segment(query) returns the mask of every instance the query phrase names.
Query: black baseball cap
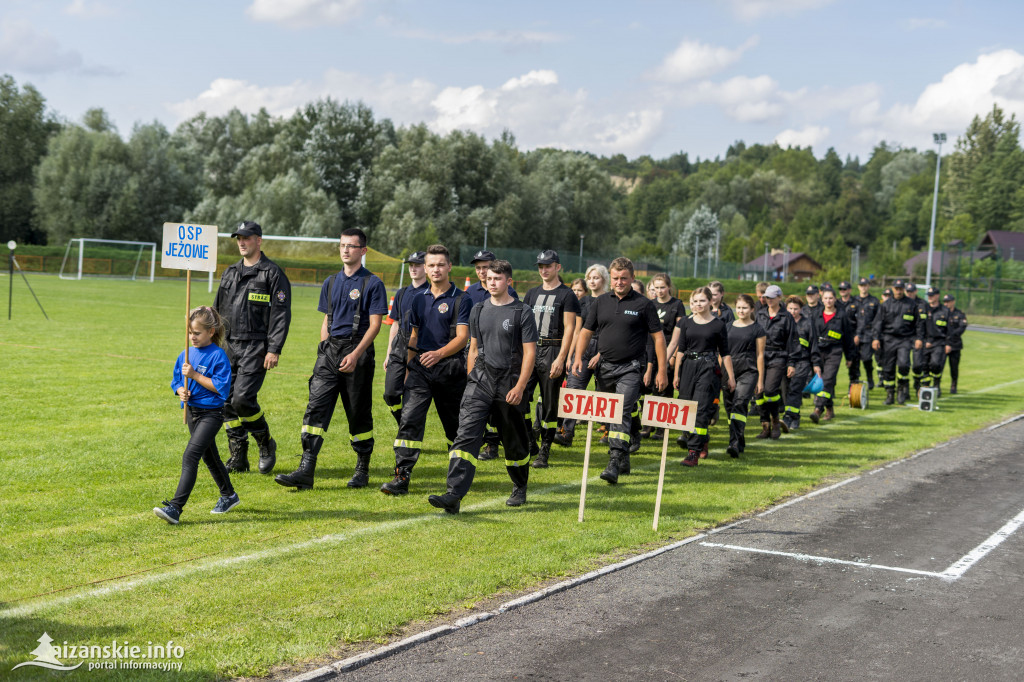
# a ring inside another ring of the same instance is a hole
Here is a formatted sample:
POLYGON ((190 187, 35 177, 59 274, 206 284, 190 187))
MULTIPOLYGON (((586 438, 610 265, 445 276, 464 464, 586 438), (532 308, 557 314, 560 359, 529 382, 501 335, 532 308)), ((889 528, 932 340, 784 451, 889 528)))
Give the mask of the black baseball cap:
POLYGON ((938 288, 934 287, 929 287, 927 291, 927 296, 931 297, 932 296, 936 296, 940 294, 940 290, 938 288))
POLYGON ((892 288, 886 288, 884 291, 884 295, 891 296, 893 296, 893 292, 892 288))
POLYGON ((859 280, 859 285, 870 285, 870 282, 871 283, 869 279, 862 276, 859 280))
POLYGON ((952 294, 948 294, 948 293, 943 296, 943 302, 947 302, 954 301, 956 300, 954 295, 952 294))
POLYGON ((232 238, 242 236, 240 237, 258 236, 262 237, 262 228, 258 223, 251 221, 244 221, 239 226, 231 235, 232 238))
POLYGON ((471 263, 476 263, 481 261, 488 262, 497 260, 496 256, 493 252, 486 250, 480 250, 472 257, 471 263))
POLYGON ((425 264, 425 257, 426 253, 423 251, 417 251, 408 255, 404 261, 405 263, 416 264, 425 264))
POLYGON ((892 289, 906 289, 907 287, 906 283, 902 279, 898 279, 893 282, 892 289))
POLYGON ((819 290, 818 286, 814 285, 809 285, 806 289, 806 294, 818 294, 819 290))
POLYGON ((544 250, 538 254, 536 264, 545 264, 560 263, 560 259, 558 253, 553 250, 544 250))
POLYGON ((917 288, 917 286, 912 282, 908 282, 910 283, 907 283, 905 288, 907 292, 916 292, 917 288))
POLYGON ((850 290, 852 287, 850 283, 846 281, 842 281, 839 285, 839 290, 842 291, 846 290, 850 290))

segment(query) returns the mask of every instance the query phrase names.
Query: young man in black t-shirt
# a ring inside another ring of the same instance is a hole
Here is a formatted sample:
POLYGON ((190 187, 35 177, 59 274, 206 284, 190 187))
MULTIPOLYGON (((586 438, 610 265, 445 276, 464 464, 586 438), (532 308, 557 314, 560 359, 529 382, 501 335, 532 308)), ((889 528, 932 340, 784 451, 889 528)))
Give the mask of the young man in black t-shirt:
POLYGON ((452 514, 459 513, 462 498, 467 494, 473 481, 488 417, 493 415, 497 424, 506 458, 506 467, 514 487, 506 503, 509 507, 525 504, 530 461, 529 440, 522 407, 524 392, 533 369, 536 353, 537 331, 530 307, 513 299, 507 290, 513 271, 508 261, 496 260, 488 265, 487 283, 491 298, 475 305, 470 315, 470 347, 467 363, 469 370, 468 382, 460 405, 458 433, 449 455, 449 468, 446 494, 428 496, 430 505, 452 514))
POLYGON ((596 387, 598 391, 612 392, 624 395, 622 423, 609 425, 609 464, 601 474, 601 478, 611 484, 616 484, 620 473, 629 473, 629 450, 632 415, 643 386, 643 376, 647 359, 646 351, 648 338, 653 338, 658 369, 654 387, 661 392, 668 385, 665 337, 654 305, 648 298, 633 291, 634 269, 629 258, 619 257, 609 265, 612 291, 599 297, 590 308, 582 330, 577 336, 573 373, 578 374, 583 371, 582 361, 583 353, 595 332, 599 334, 598 351, 601 357, 596 370, 596 387))
MULTIPOLYGON (((538 349, 534 370, 526 389, 526 398, 528 405, 532 404, 535 387, 540 386, 541 410, 540 418, 541 444, 531 465, 535 468, 546 468, 557 426, 557 409, 559 392, 566 373, 566 363, 580 307, 575 293, 561 281, 559 274, 562 268, 558 253, 552 250, 544 250, 537 256, 537 265, 542 281, 540 286, 530 289, 524 297, 524 302, 533 309, 538 335, 538 349)), ((533 409, 527 408, 527 423, 529 428, 533 409)), ((537 445, 531 441, 531 455, 537 445)))
POLYGON ((383 399, 400 427, 401 421, 404 388, 407 371, 406 360, 410 332, 409 321, 409 314, 415 294, 420 293, 429 286, 426 277, 424 264, 426 254, 422 250, 410 254, 405 260, 412 283, 396 292, 390 312, 384 322, 391 326, 389 334, 387 351, 383 365, 385 371, 383 399))

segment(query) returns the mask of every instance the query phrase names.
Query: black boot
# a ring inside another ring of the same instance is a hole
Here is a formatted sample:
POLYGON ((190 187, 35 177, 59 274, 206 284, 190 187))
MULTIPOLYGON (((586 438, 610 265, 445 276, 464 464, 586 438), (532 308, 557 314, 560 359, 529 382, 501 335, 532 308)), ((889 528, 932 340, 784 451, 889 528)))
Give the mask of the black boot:
POLYGON ((619 459, 619 475, 629 475, 631 472, 630 451, 623 452, 619 459))
POLYGON ((514 486, 513 490, 510 496, 506 501, 506 506, 515 507, 522 506, 526 501, 526 493, 527 489, 525 485, 523 486, 514 486))
POLYGON ((897 404, 901 405, 905 404, 909 397, 909 383, 905 381, 901 381, 898 385, 897 390, 897 404))
POLYGON ((461 498, 451 493, 446 493, 442 495, 429 495, 428 502, 436 508, 442 509, 449 514, 458 514, 460 509, 461 498))
POLYGON ((269 430, 252 433, 253 436, 257 442, 259 449, 259 460, 258 469, 261 474, 270 474, 276 463, 276 441, 270 437, 269 430))
POLYGON ((286 487, 294 487, 300 490, 313 488, 317 456, 307 452, 301 454, 301 461, 299 467, 293 472, 289 474, 280 474, 276 476, 274 480, 279 484, 286 487))
POLYGON ((354 473, 351 479, 345 484, 350 488, 364 488, 368 483, 369 465, 371 454, 357 454, 357 461, 354 473))
POLYGON ((955 380, 951 382, 950 387, 950 394, 953 395, 957 394, 957 383, 955 380))
POLYGON ((553 442, 558 445, 564 447, 572 447, 574 436, 574 430, 567 430, 563 427, 557 431, 554 437, 553 442))
POLYGON ((241 439, 229 438, 228 443, 230 455, 228 460, 225 465, 228 472, 233 473, 244 472, 248 472, 250 468, 248 457, 248 435, 241 439))
POLYGON ((530 466, 533 468, 546 468, 549 466, 548 461, 551 445, 548 443, 543 443, 541 446, 539 451, 532 461, 530 466))
POLYGON ((816 424, 819 423, 821 416, 822 411, 820 407, 815 407, 810 416, 811 421, 816 424))
POLYGON ((687 456, 680 463, 684 466, 690 467, 694 467, 698 466, 700 458, 700 452, 697 450, 690 449, 687 456))
POLYGON ((390 495, 403 495, 408 494, 411 471, 405 467, 401 467, 395 469, 395 477, 390 481, 383 484, 380 489, 382 493, 390 495))
POLYGON ((600 473, 600 478, 613 485, 617 483, 619 475, 619 462, 617 454, 612 453, 609 458, 609 462, 605 470, 600 473))
POLYGON ((884 401, 884 405, 892 405, 894 402, 894 388, 890 386, 886 386, 886 397, 884 401))

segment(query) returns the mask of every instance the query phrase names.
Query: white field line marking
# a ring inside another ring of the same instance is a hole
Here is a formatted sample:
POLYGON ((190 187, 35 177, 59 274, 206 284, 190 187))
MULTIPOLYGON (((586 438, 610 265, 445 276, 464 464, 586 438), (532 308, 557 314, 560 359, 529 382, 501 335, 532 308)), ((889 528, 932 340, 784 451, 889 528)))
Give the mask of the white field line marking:
POLYGON ((956 579, 960 577, 976 563, 1005 540, 1024 523, 1024 511, 1022 511, 981 544, 944 571, 942 575, 951 579, 956 579))
POLYGON ((822 564, 829 564, 846 565, 908 573, 930 577, 949 578, 945 573, 941 573, 881 565, 855 561, 842 560, 805 554, 753 548, 717 543, 701 542, 701 546, 729 549, 733 550, 792 558, 805 562, 812 562, 822 564))

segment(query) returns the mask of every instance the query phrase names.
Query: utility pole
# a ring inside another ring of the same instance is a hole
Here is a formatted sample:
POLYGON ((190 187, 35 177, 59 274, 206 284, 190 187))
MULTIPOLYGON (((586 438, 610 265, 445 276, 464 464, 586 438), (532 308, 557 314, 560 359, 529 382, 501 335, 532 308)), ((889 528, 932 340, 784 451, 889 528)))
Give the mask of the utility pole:
POLYGON ((937 199, 938 195, 941 163, 941 149, 942 145, 947 139, 945 133, 933 133, 933 140, 938 146, 938 150, 935 180, 930 232, 925 286, 930 288, 931 282, 932 266, 934 247, 934 238, 936 222, 937 206, 937 199))

